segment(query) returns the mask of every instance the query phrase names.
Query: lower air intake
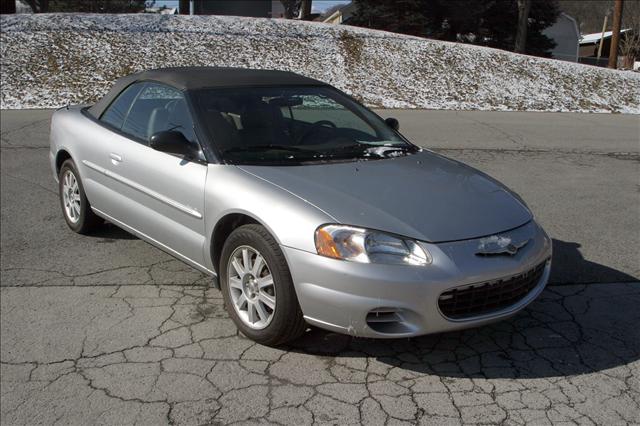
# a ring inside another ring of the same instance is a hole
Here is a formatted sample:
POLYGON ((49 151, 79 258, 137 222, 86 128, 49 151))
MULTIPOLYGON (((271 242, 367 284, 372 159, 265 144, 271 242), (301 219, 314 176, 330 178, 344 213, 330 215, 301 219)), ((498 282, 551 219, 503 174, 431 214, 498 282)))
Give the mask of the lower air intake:
POLYGON ((398 333, 405 333, 410 330, 403 318, 401 311, 391 308, 378 308, 373 310, 372 310, 367 314, 366 321, 369 327, 377 332, 389 334, 398 333))

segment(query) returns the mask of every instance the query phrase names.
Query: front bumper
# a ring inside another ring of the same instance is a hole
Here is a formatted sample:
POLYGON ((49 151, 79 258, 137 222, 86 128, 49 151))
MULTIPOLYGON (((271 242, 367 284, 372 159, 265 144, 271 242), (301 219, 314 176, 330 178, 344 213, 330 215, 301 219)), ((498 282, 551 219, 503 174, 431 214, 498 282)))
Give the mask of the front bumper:
POLYGON ((305 318, 310 324, 333 331, 364 337, 387 338, 407 337, 455 330, 478 326, 506 318, 513 315, 533 301, 544 289, 550 274, 551 240, 535 222, 531 222, 507 233, 519 239, 529 238, 529 242, 514 255, 477 256, 478 240, 472 240, 435 244, 423 243, 434 259, 430 266, 364 264, 333 259, 289 247, 282 247, 289 264, 300 305, 305 318), (545 264, 543 272, 534 288, 521 299, 509 306, 477 316, 456 320, 445 317, 439 310, 438 297, 445 291, 457 287, 511 277, 533 269, 541 263, 545 264), (382 325, 376 322, 378 318, 390 319, 382 325))

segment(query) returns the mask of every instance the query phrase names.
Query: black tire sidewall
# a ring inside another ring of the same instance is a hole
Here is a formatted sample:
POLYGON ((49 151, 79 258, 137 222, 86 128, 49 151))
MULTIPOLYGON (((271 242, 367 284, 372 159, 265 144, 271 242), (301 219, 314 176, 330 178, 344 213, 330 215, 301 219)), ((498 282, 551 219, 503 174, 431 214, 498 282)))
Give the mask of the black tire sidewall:
POLYGON ((272 346, 277 345, 296 337, 297 332, 292 333, 291 321, 303 321, 293 282, 285 257, 275 239, 261 225, 245 225, 234 230, 225 242, 220 259, 220 280, 223 296, 227 310, 236 325, 243 334, 256 342, 272 346), (231 297, 227 280, 228 270, 228 260, 235 249, 244 245, 249 246, 259 251, 265 260, 273 277, 276 297, 276 308, 271 322, 263 329, 259 330, 253 329, 244 324, 237 314, 231 297))
POLYGON ((59 191, 59 201, 65 221, 69 227, 71 229, 75 232, 80 233, 86 232, 88 228, 87 217, 89 213, 88 210, 90 208, 84 189, 82 182, 74 162, 69 159, 62 164, 58 177, 59 183, 58 187, 59 191), (68 218, 64 205, 63 188, 63 178, 67 170, 72 173, 78 183, 80 199, 80 217, 78 221, 74 223, 68 218))

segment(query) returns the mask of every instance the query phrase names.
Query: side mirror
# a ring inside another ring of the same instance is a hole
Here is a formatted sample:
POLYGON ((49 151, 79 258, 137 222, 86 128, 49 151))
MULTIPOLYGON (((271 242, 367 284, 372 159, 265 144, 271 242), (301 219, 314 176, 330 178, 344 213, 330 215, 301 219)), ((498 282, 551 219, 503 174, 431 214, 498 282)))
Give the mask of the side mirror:
POLYGON ((183 133, 178 131, 161 131, 152 135, 149 140, 149 146, 158 151, 174 154, 190 158, 197 158, 198 153, 195 148, 194 144, 187 140, 183 133))
POLYGON ((390 117, 385 119, 385 123, 394 130, 397 131, 399 130, 399 121, 395 118, 390 117))

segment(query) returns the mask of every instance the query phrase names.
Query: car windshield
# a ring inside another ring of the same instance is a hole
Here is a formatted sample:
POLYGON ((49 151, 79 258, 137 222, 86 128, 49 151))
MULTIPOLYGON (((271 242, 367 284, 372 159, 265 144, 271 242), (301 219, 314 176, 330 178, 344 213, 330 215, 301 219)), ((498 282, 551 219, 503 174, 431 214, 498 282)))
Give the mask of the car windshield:
POLYGON ((260 87, 224 89, 200 89, 195 95, 201 118, 210 134, 215 146, 225 162, 233 164, 287 165, 380 159, 413 154, 418 149, 405 140, 376 115, 333 88, 322 86, 289 86, 285 87, 260 87))

